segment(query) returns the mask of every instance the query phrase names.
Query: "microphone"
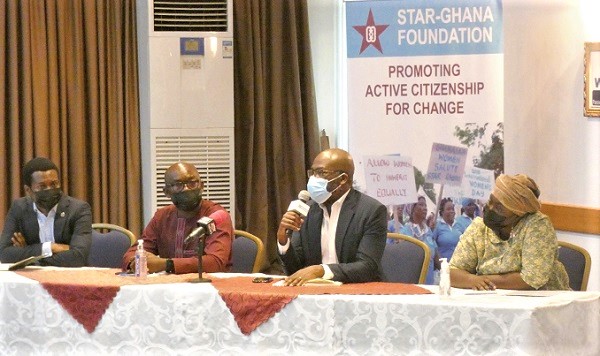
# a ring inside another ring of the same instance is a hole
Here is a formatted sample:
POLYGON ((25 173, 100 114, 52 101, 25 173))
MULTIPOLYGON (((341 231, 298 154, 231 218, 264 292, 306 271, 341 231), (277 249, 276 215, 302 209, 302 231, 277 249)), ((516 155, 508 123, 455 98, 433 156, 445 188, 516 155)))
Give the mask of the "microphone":
MULTIPOLYGON (((310 193, 305 190, 301 190, 298 195, 298 199, 291 202, 289 206, 287 211, 292 211, 298 214, 302 217, 306 217, 310 208, 306 203, 310 200, 310 193)), ((286 234, 289 238, 292 234, 292 230, 286 228, 286 234)))
POLYGON ((210 282, 211 280, 203 277, 203 271, 202 258, 204 251, 205 241, 205 237, 215 232, 217 228, 216 226, 229 218, 229 216, 227 212, 223 210, 217 210, 208 217, 203 217, 197 221, 197 228, 192 231, 184 240, 184 244, 198 237, 197 255, 198 259, 198 278, 191 281, 193 283, 201 283, 210 282))
POLYGON ((224 221, 228 217, 227 213, 223 210, 219 210, 214 212, 208 217, 204 217, 200 218, 197 222, 197 227, 184 239, 184 244, 188 243, 196 238, 202 238, 206 236, 210 235, 216 231, 216 226, 224 221))

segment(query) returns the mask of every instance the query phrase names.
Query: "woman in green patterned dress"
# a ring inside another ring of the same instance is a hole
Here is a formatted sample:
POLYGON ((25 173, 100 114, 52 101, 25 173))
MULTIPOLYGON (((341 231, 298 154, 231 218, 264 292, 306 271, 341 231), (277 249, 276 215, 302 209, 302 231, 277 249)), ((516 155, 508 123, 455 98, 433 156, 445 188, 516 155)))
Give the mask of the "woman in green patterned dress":
POLYGON ((568 276, 562 263, 558 261, 558 247, 556 234, 549 218, 540 212, 539 189, 534 181, 525 175, 518 174, 514 176, 500 175, 496 180, 496 184, 484 209, 484 217, 475 219, 462 236, 453 255, 450 263, 451 271, 451 283, 453 287, 481 290, 508 289, 520 290, 533 289, 556 290, 569 290, 568 276))

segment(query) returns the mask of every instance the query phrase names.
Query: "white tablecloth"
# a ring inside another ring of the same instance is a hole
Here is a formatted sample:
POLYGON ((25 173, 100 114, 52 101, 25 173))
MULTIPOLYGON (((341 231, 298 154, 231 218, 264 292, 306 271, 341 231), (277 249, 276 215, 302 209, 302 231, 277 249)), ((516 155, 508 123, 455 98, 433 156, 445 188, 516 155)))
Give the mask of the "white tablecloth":
POLYGON ((126 286, 122 287, 94 332, 90 334, 76 321, 36 282, 9 272, 0 272, 0 351, 1 355, 96 354, 112 354, 177 355, 184 354, 233 355, 248 354, 289 355, 293 354, 340 355, 600 355, 600 292, 567 292, 545 297, 509 296, 507 291, 484 295, 463 295, 466 291, 454 290, 451 298, 443 300, 436 295, 301 295, 248 336, 242 334, 222 299, 210 284, 175 284, 126 286))

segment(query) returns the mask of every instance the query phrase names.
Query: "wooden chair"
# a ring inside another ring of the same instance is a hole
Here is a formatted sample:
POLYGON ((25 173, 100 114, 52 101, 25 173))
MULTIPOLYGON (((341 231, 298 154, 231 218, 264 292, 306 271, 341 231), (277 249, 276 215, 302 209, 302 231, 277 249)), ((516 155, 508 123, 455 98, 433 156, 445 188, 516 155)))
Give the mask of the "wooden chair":
POLYGON ((120 268, 123 256, 128 249, 135 243, 136 239, 135 235, 129 230, 117 225, 105 223, 94 223, 92 226, 92 242, 88 258, 88 266, 99 267, 120 268))
POLYGON ((396 243, 386 244, 381 262, 384 275, 384 281, 417 284, 424 284, 426 279, 427 274, 430 261, 430 251, 427 245, 418 239, 401 234, 395 233, 388 233, 387 237, 398 241, 396 243))
POLYGON ((241 230, 234 230, 234 240, 232 246, 232 267, 231 272, 242 273, 256 273, 260 271, 264 258, 264 246, 262 240, 258 237, 248 232, 241 230))
POLYGON ((558 241, 559 249, 559 256, 558 257, 559 261, 563 263, 569 277, 569 285, 572 290, 577 291, 586 291, 588 282, 591 264, 591 260, 589 252, 585 249, 579 246, 563 241, 558 241))

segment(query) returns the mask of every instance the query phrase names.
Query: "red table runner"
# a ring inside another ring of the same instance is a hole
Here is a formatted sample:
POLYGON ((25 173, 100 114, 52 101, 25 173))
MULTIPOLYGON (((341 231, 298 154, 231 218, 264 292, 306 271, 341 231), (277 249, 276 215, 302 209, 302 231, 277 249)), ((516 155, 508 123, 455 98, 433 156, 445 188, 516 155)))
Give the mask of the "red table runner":
MULTIPOLYGON (((16 272, 20 275, 38 281, 59 304, 90 333, 94 331, 105 312, 112 302, 121 286, 128 285, 184 283, 197 278, 197 274, 171 275, 158 275, 145 279, 141 279, 116 275, 117 269, 104 269, 100 270, 80 269, 58 270, 26 269, 16 272)), ((300 294, 430 294, 431 292, 423 288, 408 284, 375 282, 369 283, 347 284, 339 286, 325 286, 275 287, 270 283, 252 283, 252 277, 213 278, 212 283, 231 312, 241 331, 247 335, 278 312, 300 294)))
POLYGON ((246 277, 234 277, 221 279, 213 279, 212 284, 216 288, 230 310, 242 333, 248 335, 255 329, 274 315, 300 294, 311 295, 334 294, 362 295, 432 294, 429 290, 410 284, 376 282, 347 284, 336 286, 323 285, 315 286, 308 285, 297 287, 284 287, 274 286, 270 283, 252 283, 252 278, 246 277))
POLYGON ((143 279, 115 275, 121 271, 117 269, 101 269, 95 270, 83 269, 48 270, 40 269, 24 269, 15 272, 20 275, 38 281, 43 287, 60 305, 90 333, 94 331, 105 312, 122 286, 129 285, 178 283, 183 283, 197 277, 197 274, 173 275, 158 275, 143 279))

